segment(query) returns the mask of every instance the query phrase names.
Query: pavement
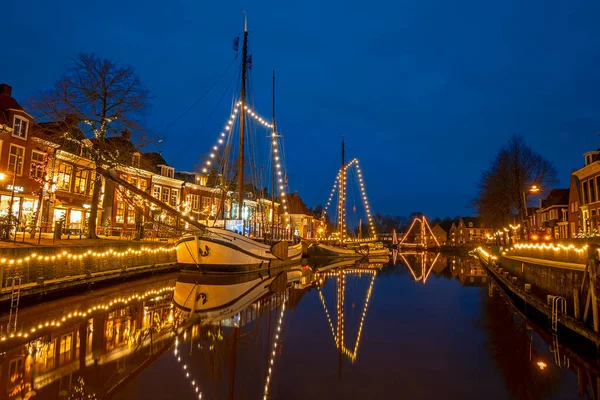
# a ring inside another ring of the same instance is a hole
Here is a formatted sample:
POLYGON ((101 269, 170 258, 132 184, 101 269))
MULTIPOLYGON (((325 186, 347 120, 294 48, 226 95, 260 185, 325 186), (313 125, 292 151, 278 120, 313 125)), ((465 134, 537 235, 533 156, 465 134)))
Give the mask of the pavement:
POLYGON ((28 248, 51 247, 73 247, 123 245, 129 243, 133 245, 139 245, 140 243, 149 244, 171 244, 175 242, 176 238, 163 238, 159 239, 153 238, 149 239, 137 240, 122 239, 118 237, 109 237, 101 236, 97 239, 88 239, 83 236, 81 240, 78 236, 71 236, 69 239, 65 234, 62 239, 53 239, 53 233, 42 233, 42 237, 40 241, 38 237, 31 239, 29 234, 25 234, 24 238, 21 232, 17 237, 15 241, 0 241, 0 249, 28 248))

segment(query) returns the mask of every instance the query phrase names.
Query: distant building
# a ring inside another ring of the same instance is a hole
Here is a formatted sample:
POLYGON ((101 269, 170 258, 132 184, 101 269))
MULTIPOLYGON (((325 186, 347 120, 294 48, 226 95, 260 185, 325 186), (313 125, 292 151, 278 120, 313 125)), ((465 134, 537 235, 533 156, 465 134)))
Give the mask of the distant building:
POLYGON ((536 227, 536 230, 542 234, 549 235, 554 239, 569 238, 568 213, 568 206, 570 194, 570 189, 553 189, 545 199, 540 199, 540 206, 534 213, 531 227, 536 227))
POLYGON ((489 227, 486 227, 482 219, 475 217, 460 217, 458 222, 457 231, 457 244, 459 245, 473 243, 483 243, 492 238, 493 233, 493 229, 489 227))
MULTIPOLYGON (((286 196, 288 207, 288 211, 290 220, 290 224, 294 232, 294 235, 304 238, 315 238, 318 222, 318 221, 302 200, 297 191, 286 196)), ((364 226, 365 230, 368 226, 364 226)))
POLYGON ((447 244, 451 246, 456 246, 458 243, 458 229, 457 225, 453 222, 448 232, 447 244))
POLYGON ((445 245, 447 241, 448 235, 447 231, 438 223, 432 229, 433 234, 437 240, 440 245, 445 245))

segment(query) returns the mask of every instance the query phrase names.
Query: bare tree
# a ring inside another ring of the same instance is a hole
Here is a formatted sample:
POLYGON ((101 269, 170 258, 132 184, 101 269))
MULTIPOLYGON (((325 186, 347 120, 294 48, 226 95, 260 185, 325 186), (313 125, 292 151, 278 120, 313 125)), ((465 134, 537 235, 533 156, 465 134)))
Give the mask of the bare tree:
MULTIPOLYGON (((69 115, 75 115, 80 122, 80 128, 86 137, 92 139, 88 143, 89 156, 95 165, 96 171, 92 182, 93 186, 91 206, 88 227, 88 238, 96 238, 96 226, 99 200, 102 183, 102 171, 123 164, 130 163, 131 152, 127 149, 117 149, 105 140, 111 136, 119 135, 124 131, 134 132, 139 135, 142 130, 136 118, 142 115, 148 104, 148 91, 132 67, 118 65, 112 61, 99 58, 93 54, 79 54, 74 61, 73 65, 51 90, 42 94, 39 99, 34 100, 34 106, 44 118, 63 121, 69 115)), ((73 134, 71 130, 65 130, 64 135, 65 139, 81 143, 81 138, 73 134)))
POLYGON ((557 173, 554 164, 543 156, 537 153, 527 144, 521 135, 513 135, 506 144, 499 151, 487 170, 483 173, 478 185, 479 193, 474 203, 478 211, 479 215, 495 226, 500 226, 508 223, 513 215, 518 214, 521 221, 525 222, 527 205, 525 195, 531 185, 541 186, 546 191, 557 183, 557 173))

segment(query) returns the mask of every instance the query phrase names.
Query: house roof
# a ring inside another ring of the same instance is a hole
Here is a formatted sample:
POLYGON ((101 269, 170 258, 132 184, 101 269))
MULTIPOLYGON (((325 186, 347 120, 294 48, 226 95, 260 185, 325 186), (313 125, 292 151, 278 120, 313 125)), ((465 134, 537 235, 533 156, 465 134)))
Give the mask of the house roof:
POLYGON ((450 220, 448 221, 443 221, 438 224, 444 231, 449 232, 453 224, 454 224, 452 220, 451 222, 450 220))
POLYGON ((73 154, 79 154, 80 146, 74 139, 81 142, 86 137, 83 133, 77 126, 77 121, 67 119, 64 121, 55 121, 43 122, 35 124, 33 128, 33 136, 38 137, 47 141, 54 143, 59 146, 59 149, 73 154), (66 138, 65 131, 69 131, 69 137, 66 138))
POLYGON ((169 165, 163 157, 161 153, 159 152, 151 152, 147 153, 143 153, 142 156, 143 161, 146 165, 154 167, 161 165, 169 166, 169 165))
POLYGON ((542 208, 545 208, 558 205, 568 205, 569 201, 569 189, 553 189, 546 198, 542 200, 542 205, 541 203, 542 208))
POLYGON ((5 84, 0 84, 0 124, 6 125, 9 123, 7 110, 12 109, 17 110, 24 111, 20 104, 12 97, 12 89, 9 85, 5 84))
POLYGON ((482 219, 478 217, 461 217, 465 225, 465 226, 469 227, 469 223, 472 223, 472 226, 476 228, 481 228, 485 227, 485 226, 482 219))
POLYGON ((288 214, 299 214, 312 215, 311 211, 308 208, 302 200, 297 192, 285 196, 288 204, 288 214))

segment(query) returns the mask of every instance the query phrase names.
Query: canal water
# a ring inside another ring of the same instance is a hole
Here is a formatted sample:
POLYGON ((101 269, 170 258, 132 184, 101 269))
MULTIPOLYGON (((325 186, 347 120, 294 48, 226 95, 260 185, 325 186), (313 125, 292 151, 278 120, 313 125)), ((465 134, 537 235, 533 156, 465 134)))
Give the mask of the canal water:
POLYGON ((488 277, 475 259, 430 253, 426 254, 395 254, 393 261, 373 260, 362 262, 325 262, 305 264, 264 274, 228 277, 193 274, 168 274, 136 281, 18 310, 17 324, 7 313, 0 318, 4 336, 10 318, 13 331, 0 344, 0 399, 110 398, 115 399, 429 399, 599 399, 600 382, 594 352, 578 350, 543 329, 545 322, 528 318, 488 277))

